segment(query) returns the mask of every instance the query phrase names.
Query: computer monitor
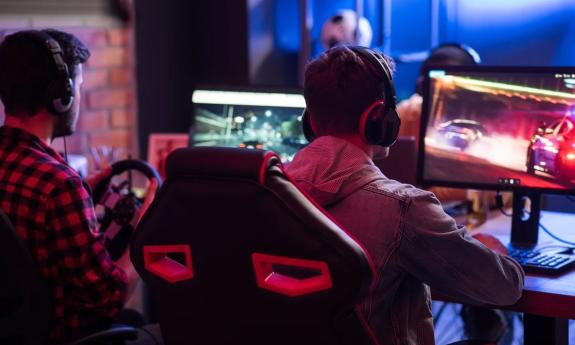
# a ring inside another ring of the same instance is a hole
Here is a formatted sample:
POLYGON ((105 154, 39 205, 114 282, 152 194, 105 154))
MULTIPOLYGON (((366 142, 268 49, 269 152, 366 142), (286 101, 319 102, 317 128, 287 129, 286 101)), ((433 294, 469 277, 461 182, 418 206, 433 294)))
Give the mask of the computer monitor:
POLYGON ((190 132, 190 146, 211 146, 240 147, 248 149, 268 149, 276 152, 284 162, 292 160, 296 152, 308 143, 302 132, 301 117, 305 104, 302 94, 294 90, 285 91, 244 89, 225 89, 206 88, 194 90, 192 100, 194 107, 194 115, 190 132))
POLYGON ((514 212, 512 242, 531 244, 536 241, 539 217, 539 194, 544 192, 571 194, 575 193, 575 67, 504 67, 482 66, 451 66, 439 68, 431 67, 425 71, 424 96, 420 143, 418 165, 418 181, 423 185, 432 185, 482 189, 514 191, 514 212), (532 199, 531 214, 527 216, 515 208, 520 208, 526 195, 532 199), (522 220, 515 217, 528 218, 522 220))

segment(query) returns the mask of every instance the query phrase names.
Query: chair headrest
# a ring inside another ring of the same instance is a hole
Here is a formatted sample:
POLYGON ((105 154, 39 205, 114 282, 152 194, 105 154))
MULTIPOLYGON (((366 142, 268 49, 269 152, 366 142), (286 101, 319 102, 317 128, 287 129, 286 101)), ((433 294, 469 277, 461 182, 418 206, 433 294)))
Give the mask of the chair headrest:
POLYGON ((233 177, 237 179, 242 179, 251 180, 263 185, 265 181, 265 176, 267 171, 270 166, 275 165, 281 166, 281 161, 277 154, 271 151, 218 147, 196 147, 192 148, 183 148, 173 151, 168 157, 166 165, 166 175, 168 178, 178 176, 193 175, 198 176, 225 177, 233 177))

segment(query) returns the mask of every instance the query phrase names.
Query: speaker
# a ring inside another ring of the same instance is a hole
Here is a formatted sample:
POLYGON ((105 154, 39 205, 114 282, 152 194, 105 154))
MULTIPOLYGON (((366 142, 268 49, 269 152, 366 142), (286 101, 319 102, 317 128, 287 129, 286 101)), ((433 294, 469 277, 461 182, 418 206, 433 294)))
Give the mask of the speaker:
MULTIPOLYGON (((359 135, 366 144, 388 147, 394 144, 397 139, 401 122, 396 110, 396 98, 391 71, 382 55, 368 48, 359 46, 346 46, 357 54, 365 61, 374 66, 377 71, 377 76, 383 84, 384 90, 384 98, 376 101, 369 106, 361 113, 359 121, 359 135)), ((303 134, 310 143, 315 139, 316 135, 311 126, 309 111, 305 108, 302 117, 303 134)))

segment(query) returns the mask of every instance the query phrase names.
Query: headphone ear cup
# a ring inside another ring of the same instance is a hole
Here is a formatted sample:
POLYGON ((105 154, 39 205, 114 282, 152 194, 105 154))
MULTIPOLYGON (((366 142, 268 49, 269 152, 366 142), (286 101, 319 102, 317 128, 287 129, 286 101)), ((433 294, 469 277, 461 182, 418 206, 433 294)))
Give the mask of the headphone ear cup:
POLYGON ((392 146, 396 141, 398 137, 401 124, 401 120, 395 108, 392 108, 387 111, 382 129, 383 134, 382 141, 379 145, 386 147, 392 146))
POLYGON ((53 114, 57 116, 61 115, 65 113, 71 109, 74 100, 73 91, 74 86, 72 80, 69 78, 58 78, 57 80, 51 83, 48 87, 46 91, 46 104, 49 111, 53 114))
POLYGON ((316 138, 316 135, 313 130, 311 124, 309 116, 309 112, 305 108, 302 114, 302 121, 301 119, 302 124, 302 128, 304 136, 310 143, 316 138))
POLYGON ((386 108, 382 103, 372 108, 365 117, 364 127, 362 132, 364 137, 363 140, 369 144, 382 146, 384 147, 388 147, 394 144, 398 137, 401 121, 395 109, 393 108, 386 108))
POLYGON ((373 105, 367 109, 367 113, 362 114, 360 125, 360 135, 363 141, 371 145, 377 145, 381 136, 383 132, 381 131, 382 127, 383 120, 385 115, 383 101, 373 105))

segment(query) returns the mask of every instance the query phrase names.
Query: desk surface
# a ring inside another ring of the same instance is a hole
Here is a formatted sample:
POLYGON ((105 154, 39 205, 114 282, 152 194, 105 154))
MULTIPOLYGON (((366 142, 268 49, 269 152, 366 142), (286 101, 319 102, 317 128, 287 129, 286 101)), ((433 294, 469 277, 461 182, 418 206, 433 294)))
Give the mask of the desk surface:
MULTIPOLYGON (((530 274, 526 276, 524 291, 522 298, 514 305, 503 309, 530 313, 531 314, 571 319, 575 319, 575 268, 557 276, 547 276, 530 274)), ((571 214, 542 211, 540 221, 548 230, 564 239, 575 242, 575 215, 571 214)), ((472 234, 478 231, 495 235, 505 244, 509 243, 511 224, 511 218, 499 213, 471 232, 472 234)), ((537 248, 560 244, 540 229, 537 248)))

